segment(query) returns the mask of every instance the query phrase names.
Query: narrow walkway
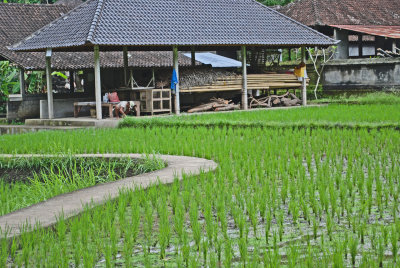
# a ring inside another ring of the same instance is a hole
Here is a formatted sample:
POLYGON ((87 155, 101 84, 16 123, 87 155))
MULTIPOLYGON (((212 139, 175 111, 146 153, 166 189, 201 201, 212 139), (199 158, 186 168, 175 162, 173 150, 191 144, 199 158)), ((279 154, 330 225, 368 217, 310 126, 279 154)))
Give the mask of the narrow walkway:
MULTIPOLYGON (((99 185, 69 193, 57 196, 48 200, 14 212, 0 217, 0 229, 10 228, 9 237, 20 234, 20 227, 27 223, 33 226, 39 222, 42 227, 47 227, 57 223, 57 218, 63 211, 65 219, 78 214, 84 210, 85 205, 91 204, 98 205, 102 204, 111 198, 117 198, 121 189, 134 189, 138 187, 146 188, 158 182, 159 181, 164 184, 168 184, 173 182, 175 177, 181 180, 183 174, 197 175, 202 171, 206 172, 215 170, 218 166, 214 161, 194 157, 178 156, 162 155, 158 157, 169 165, 164 169, 127 178, 113 182, 99 185)), ((82 157, 102 157, 106 158, 115 157, 120 157, 143 158, 142 154, 103 154, 99 155, 93 154, 82 154, 75 156, 82 157)), ((31 157, 36 155, 0 155, 0 157, 31 157)))

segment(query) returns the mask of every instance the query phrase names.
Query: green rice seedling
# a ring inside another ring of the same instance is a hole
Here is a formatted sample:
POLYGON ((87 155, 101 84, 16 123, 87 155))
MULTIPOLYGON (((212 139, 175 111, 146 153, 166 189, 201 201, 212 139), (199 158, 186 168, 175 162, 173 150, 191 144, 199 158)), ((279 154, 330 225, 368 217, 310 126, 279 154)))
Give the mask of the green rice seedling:
POLYGON ((269 243, 269 234, 271 229, 272 217, 271 213, 269 210, 266 215, 265 226, 265 238, 266 244, 268 247, 269 243))
POLYGON ((152 233, 153 227, 153 211, 152 204, 149 202, 145 202, 145 208, 144 206, 145 216, 145 228, 144 226, 145 232, 145 236, 147 244, 149 247, 151 244, 152 233))
POLYGON ((217 259, 216 255, 214 251, 212 251, 210 252, 209 263, 209 267, 212 268, 216 268, 217 266, 217 259))
POLYGON ((214 222, 211 205, 209 202, 204 202, 203 208, 204 206, 204 212, 203 212, 205 220, 205 223, 207 238, 211 246, 213 243, 213 236, 214 232, 213 228, 214 226, 214 222))
POLYGON ((392 252, 394 262, 397 263, 398 246, 398 242, 399 238, 396 228, 393 224, 392 226, 390 235, 390 239, 392 252))
POLYGON ((203 239, 202 244, 203 258, 203 262, 205 267, 207 265, 207 261, 208 249, 209 245, 208 241, 204 238, 203 239))
POLYGON ((224 265, 226 268, 231 267, 233 255, 231 241, 229 238, 225 238, 224 247, 224 265))
POLYGON ((292 244, 288 247, 287 251, 288 265, 290 267, 295 267, 297 263, 299 256, 298 248, 296 244, 292 244))
POLYGON ((182 246, 181 250, 184 261, 187 267, 189 266, 190 248, 189 242, 188 240, 188 236, 186 232, 187 231, 184 231, 183 236, 182 246))
POLYGON ((2 267, 6 267, 7 262, 9 255, 8 245, 7 242, 6 238, 1 238, 0 243, 0 266, 2 267))
POLYGON ((182 202, 182 200, 179 200, 177 203, 175 211, 174 220, 174 229, 177 235, 180 242, 182 241, 184 229, 183 230, 184 222, 184 208, 182 202))
POLYGON ((357 253, 358 249, 358 239, 352 235, 350 235, 349 240, 348 246, 349 244, 349 249, 351 256, 351 262, 353 266, 355 266, 357 253))
POLYGON ((107 244, 104 245, 104 250, 103 248, 104 253, 103 253, 105 258, 105 262, 106 268, 110 268, 113 267, 112 258, 112 249, 111 245, 107 243, 107 244))
MULTIPOLYGON (((132 239, 130 235, 130 231, 125 231, 125 235, 123 249, 124 263, 126 267, 131 267, 132 250, 133 244, 132 239)), ((128 230, 130 229, 128 228, 127 228, 128 230)))
POLYGON ((114 223, 112 223, 109 229, 110 231, 110 239, 112 255, 114 260, 115 260, 118 252, 118 240, 116 224, 114 223))
POLYGON ((144 267, 149 268, 153 267, 152 266, 151 264, 150 253, 150 249, 148 245, 146 244, 142 244, 143 254, 143 263, 144 267))
POLYGON ((247 206, 247 209, 252 227, 253 227, 254 237, 257 238, 257 227, 258 219, 256 207, 256 203, 251 199, 253 198, 249 198, 249 200, 250 201, 246 202, 247 206))
POLYGON ((377 259, 379 266, 379 267, 383 267, 384 253, 385 255, 386 246, 382 237, 379 237, 377 251, 377 259))
POLYGON ((163 259, 165 258, 165 251, 168 246, 169 246, 170 236, 170 224, 169 219, 168 210, 166 206, 166 202, 162 199, 160 199, 158 212, 159 210, 159 241, 161 249, 160 254, 160 258, 163 259))
POLYGON ((326 225, 327 229, 328 237, 329 235, 329 240, 332 241, 333 225, 334 224, 332 219, 330 215, 328 213, 327 218, 326 225))
POLYGON ((190 219, 193 236, 194 239, 196 244, 197 250, 198 251, 200 250, 201 234, 201 227, 198 220, 198 207, 196 202, 194 201, 191 202, 190 213, 190 219))
POLYGON ((248 250, 247 247, 247 243, 246 239, 242 237, 239 241, 239 248, 241 260, 243 266, 246 267, 247 257, 248 250))

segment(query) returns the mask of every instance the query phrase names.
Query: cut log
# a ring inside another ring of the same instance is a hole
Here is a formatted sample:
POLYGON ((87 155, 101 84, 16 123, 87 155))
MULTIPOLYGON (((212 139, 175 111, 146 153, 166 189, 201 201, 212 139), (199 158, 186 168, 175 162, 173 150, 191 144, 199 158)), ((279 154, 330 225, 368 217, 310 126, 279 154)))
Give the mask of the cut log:
POLYGON ((240 105, 228 104, 230 105, 228 105, 224 107, 220 107, 215 109, 215 111, 223 111, 236 110, 240 109, 240 105))

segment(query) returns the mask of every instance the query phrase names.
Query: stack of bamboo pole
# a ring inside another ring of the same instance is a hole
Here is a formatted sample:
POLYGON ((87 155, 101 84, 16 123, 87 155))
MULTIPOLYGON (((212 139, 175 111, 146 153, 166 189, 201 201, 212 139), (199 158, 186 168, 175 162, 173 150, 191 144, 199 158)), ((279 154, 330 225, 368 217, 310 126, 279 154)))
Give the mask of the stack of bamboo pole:
MULTIPOLYGON (((294 74, 251 74, 247 76, 248 90, 257 90, 280 89, 301 88, 302 84, 294 74)), ((242 76, 238 75, 239 76, 229 76, 218 79, 209 85, 189 87, 185 88, 181 88, 180 92, 203 92, 226 91, 233 91, 242 89, 242 76)))

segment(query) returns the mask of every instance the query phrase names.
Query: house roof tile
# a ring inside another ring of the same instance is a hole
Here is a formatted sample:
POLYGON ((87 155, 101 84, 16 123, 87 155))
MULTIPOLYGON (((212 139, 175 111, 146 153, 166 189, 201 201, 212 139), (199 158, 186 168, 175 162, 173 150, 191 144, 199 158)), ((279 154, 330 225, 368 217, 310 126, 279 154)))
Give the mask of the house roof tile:
POLYGON ((150 47, 179 45, 177 46, 237 46, 241 45, 256 46, 286 46, 315 45, 327 46, 337 43, 333 40, 253 0, 162 0, 89 0, 62 17, 41 29, 11 48, 12 50, 31 51, 52 48, 56 50, 65 50, 72 47, 75 51, 80 51, 94 45, 107 46, 134 46, 139 50, 150 47))
POLYGON ((278 11, 306 25, 311 26, 344 25, 382 25, 391 26, 400 25, 400 5, 398 0, 297 0, 287 5, 279 8, 278 11))

